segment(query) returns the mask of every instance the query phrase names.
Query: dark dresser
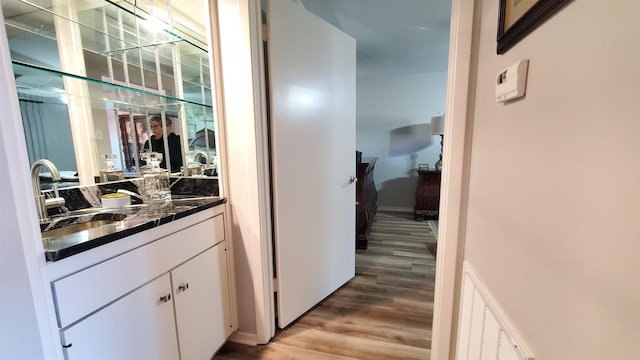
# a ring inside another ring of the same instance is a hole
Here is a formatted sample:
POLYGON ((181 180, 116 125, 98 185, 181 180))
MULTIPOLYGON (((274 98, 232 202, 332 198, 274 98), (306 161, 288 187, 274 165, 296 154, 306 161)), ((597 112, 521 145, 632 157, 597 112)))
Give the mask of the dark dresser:
POLYGON ((441 172, 437 170, 423 170, 417 169, 419 177, 415 195, 414 215, 416 220, 437 220, 439 216, 440 186, 441 180, 441 172))
POLYGON ((377 158, 373 157, 368 157, 360 158, 358 155, 356 163, 357 170, 356 197, 356 249, 367 249, 368 240, 373 218, 377 211, 377 190, 374 181, 373 176, 375 165, 377 158))

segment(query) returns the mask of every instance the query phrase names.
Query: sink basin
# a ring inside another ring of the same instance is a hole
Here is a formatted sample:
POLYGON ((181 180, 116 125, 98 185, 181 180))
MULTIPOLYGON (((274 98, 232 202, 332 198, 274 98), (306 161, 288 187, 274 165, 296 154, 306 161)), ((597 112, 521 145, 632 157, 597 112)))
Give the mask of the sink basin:
POLYGON ((81 209, 70 211, 65 215, 70 216, 75 216, 91 214, 96 214, 104 211, 108 209, 106 209, 97 207, 93 207, 89 208, 81 209))
POLYGON ((94 212, 80 213, 73 213, 73 216, 68 216, 57 218, 52 218, 53 222, 48 224, 41 224, 41 234, 43 238, 57 238, 68 235, 105 226, 123 220, 128 217, 128 214, 111 212, 93 211, 94 212))
POLYGON ((43 238, 55 238, 67 235, 94 228, 99 227, 110 224, 119 220, 111 219, 103 219, 99 220, 92 220, 84 222, 66 226, 60 228, 54 229, 47 231, 41 233, 43 238))
POLYGON ((48 218, 52 221, 56 221, 60 219, 71 218, 88 215, 93 215, 98 214, 105 211, 110 209, 106 209, 95 207, 87 208, 69 211, 63 212, 58 214, 52 215, 48 218))

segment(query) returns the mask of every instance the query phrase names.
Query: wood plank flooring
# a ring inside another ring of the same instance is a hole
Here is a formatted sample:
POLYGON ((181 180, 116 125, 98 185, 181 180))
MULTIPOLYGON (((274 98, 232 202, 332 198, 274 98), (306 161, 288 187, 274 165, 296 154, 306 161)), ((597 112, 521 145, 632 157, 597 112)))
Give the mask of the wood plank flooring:
POLYGON ((356 250, 356 276, 335 292, 288 327, 279 331, 268 345, 248 346, 229 342, 215 355, 214 360, 275 359, 281 360, 342 359, 380 359, 391 360, 430 359, 431 335, 435 270, 436 238, 428 222, 415 221, 412 214, 386 213, 380 212, 375 216, 367 250, 356 250))

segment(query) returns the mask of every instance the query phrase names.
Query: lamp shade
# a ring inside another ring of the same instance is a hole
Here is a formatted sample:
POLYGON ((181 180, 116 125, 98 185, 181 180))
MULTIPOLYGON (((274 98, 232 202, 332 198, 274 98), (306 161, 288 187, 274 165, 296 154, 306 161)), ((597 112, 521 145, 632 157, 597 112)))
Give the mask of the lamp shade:
POLYGON ((445 126, 445 116, 435 116, 431 118, 431 124, 432 134, 435 135, 442 135, 444 134, 445 126))

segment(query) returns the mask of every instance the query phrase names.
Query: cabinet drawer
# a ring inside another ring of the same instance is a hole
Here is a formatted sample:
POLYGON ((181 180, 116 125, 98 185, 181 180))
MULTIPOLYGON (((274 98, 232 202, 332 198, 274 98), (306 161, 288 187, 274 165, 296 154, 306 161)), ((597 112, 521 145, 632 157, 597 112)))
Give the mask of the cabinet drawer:
POLYGON ((58 323, 61 328, 65 327, 115 300, 142 285, 150 281, 206 249, 223 240, 224 230, 223 215, 221 214, 198 224, 161 238, 146 245, 123 254, 56 281, 52 283, 58 323))

